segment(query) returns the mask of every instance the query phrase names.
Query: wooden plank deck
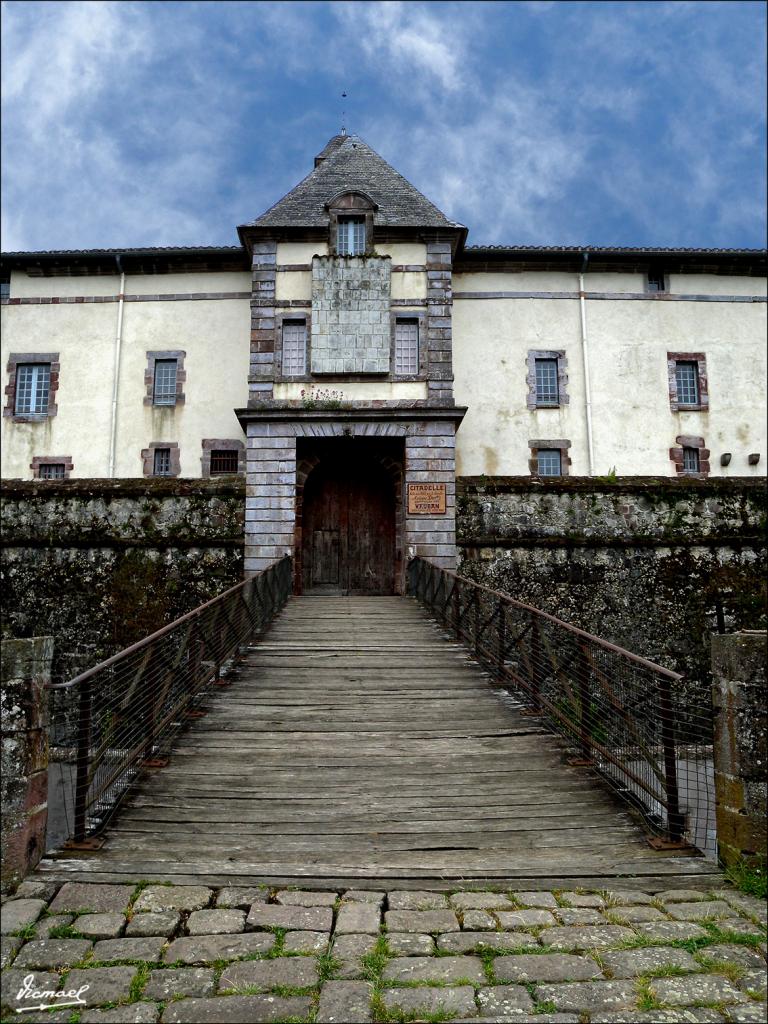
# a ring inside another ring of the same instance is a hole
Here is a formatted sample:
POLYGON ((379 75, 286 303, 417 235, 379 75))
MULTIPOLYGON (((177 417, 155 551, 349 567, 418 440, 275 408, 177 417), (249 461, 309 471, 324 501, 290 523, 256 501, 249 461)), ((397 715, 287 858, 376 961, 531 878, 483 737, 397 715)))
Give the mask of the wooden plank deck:
POLYGON ((48 856, 38 870, 57 878, 112 882, 140 879, 209 884, 312 884, 364 887, 611 887, 653 889, 710 885, 719 877, 715 865, 701 858, 653 852, 627 813, 583 768, 568 767, 560 743, 533 718, 521 716, 507 696, 493 686, 463 647, 447 640, 414 600, 399 598, 294 597, 259 644, 251 649, 231 687, 208 698, 208 716, 194 722, 177 742, 167 768, 149 772, 108 829, 106 843, 98 853, 48 856))

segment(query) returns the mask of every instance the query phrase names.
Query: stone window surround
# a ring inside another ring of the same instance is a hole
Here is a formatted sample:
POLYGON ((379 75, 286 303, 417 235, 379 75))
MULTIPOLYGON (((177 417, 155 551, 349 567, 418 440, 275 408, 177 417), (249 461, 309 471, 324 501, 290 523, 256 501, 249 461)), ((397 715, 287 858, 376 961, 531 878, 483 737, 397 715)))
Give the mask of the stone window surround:
POLYGON ((527 389, 526 404, 529 410, 546 409, 552 409, 559 408, 569 403, 569 396, 567 392, 568 377, 567 372, 567 358, 565 350, 529 350, 527 356, 527 372, 526 379, 527 389), (537 359, 557 359, 558 397, 558 405, 537 405, 535 364, 537 359))
POLYGON ((178 442, 158 441, 156 442, 151 442, 147 448, 141 451, 141 456, 143 464, 143 477, 154 477, 154 450, 160 448, 168 448, 170 451, 170 472, 162 478, 167 478, 178 477, 180 474, 180 452, 178 442))
POLYGON ((311 326, 312 320, 310 307, 288 309, 275 315, 274 365, 275 371, 274 382, 291 382, 312 379, 314 375, 310 373, 311 359, 311 326), (305 373, 301 375, 284 375, 282 371, 283 341, 283 322, 288 321, 302 321, 306 323, 306 352, 305 373))
POLYGON ((337 255, 338 225, 339 217, 353 216, 363 217, 365 221, 365 254, 373 253, 374 214, 378 207, 369 196, 358 190, 348 190, 333 198, 326 206, 329 217, 329 255, 337 255))
POLYGON ((429 354, 427 340, 427 310, 397 308, 391 311, 390 317, 391 327, 390 374, 385 378, 394 381, 423 381, 427 379, 429 367, 429 354), (398 320, 418 320, 419 372, 415 375, 401 375, 395 373, 395 356, 396 324, 398 320))
POLYGON ((202 478, 211 478, 210 465, 212 451, 238 451, 238 474, 244 474, 246 469, 246 449, 244 441, 236 439, 204 439, 202 441, 202 453, 201 457, 202 471, 202 478))
MULTIPOLYGON (((162 351, 146 351, 147 359, 147 366, 145 373, 144 382, 146 386, 146 394, 143 401, 145 406, 154 406, 155 365, 158 360, 168 360, 175 359, 177 363, 176 384, 176 405, 185 403, 185 396, 182 386, 186 380, 186 372, 184 368, 184 360, 186 356, 186 352, 182 350, 172 350, 162 351)), ((162 405, 157 408, 174 408, 170 405, 162 405)))
POLYGON ((687 435, 680 435, 676 437, 676 446, 669 449, 669 456, 675 468, 676 475, 696 479, 707 479, 711 469, 710 460, 710 450, 705 447, 705 439, 699 436, 687 435), (685 470, 683 462, 683 448, 696 448, 699 453, 699 472, 690 472, 685 470))
POLYGON ((569 469, 572 461, 568 454, 568 450, 571 446, 571 441, 567 439, 530 439, 528 443, 530 448, 529 470, 532 476, 542 480, 557 479, 569 475, 569 469), (538 470, 538 454, 540 449, 558 449, 561 453, 561 472, 560 477, 539 477, 538 470))
MULTIPOLYGON (((71 455, 65 455, 63 456, 33 456, 30 466, 33 472, 33 479, 38 480, 42 480, 40 473, 40 467, 44 465, 64 465, 64 474, 63 478, 58 478, 59 482, 62 479, 66 480, 70 478, 70 473, 73 469, 73 460, 71 455)), ((53 481, 44 480, 44 482, 57 482, 53 481)))
POLYGON ((30 423, 41 422, 56 415, 58 410, 55 400, 55 394, 58 389, 60 370, 59 352, 53 353, 10 353, 8 357, 7 370, 9 377, 5 391, 6 395, 6 404, 3 410, 3 416, 12 418, 14 423, 30 423), (16 414, 15 410, 16 394, 16 378, 18 364, 45 363, 50 364, 50 383, 48 397, 48 407, 45 413, 30 413, 16 414))
POLYGON ((706 354, 699 352, 667 352, 667 364, 670 407, 672 412, 699 411, 709 411, 708 378, 706 364, 706 354), (695 405, 681 405, 678 401, 677 390, 676 367, 677 362, 697 362, 698 369, 697 373, 699 394, 699 403, 695 405))

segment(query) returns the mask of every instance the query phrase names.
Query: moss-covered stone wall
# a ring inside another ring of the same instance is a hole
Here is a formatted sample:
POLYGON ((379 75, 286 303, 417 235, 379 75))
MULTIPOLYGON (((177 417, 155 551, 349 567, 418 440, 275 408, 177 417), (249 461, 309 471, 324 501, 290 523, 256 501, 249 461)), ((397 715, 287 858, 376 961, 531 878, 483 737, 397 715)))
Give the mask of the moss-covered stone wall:
POLYGON ((150 480, 81 480, 51 483, 9 481, 2 487, 2 575, 3 635, 23 638, 43 634, 54 636, 54 679, 66 678, 131 644, 242 579, 244 486, 239 480, 150 480))
POLYGON ((575 478, 539 483, 527 478, 463 478, 458 485, 457 526, 461 573, 536 606, 622 646, 685 674, 707 707, 709 703, 711 633, 765 626, 766 484, 751 479, 675 480, 664 478, 627 478, 611 480, 575 478))

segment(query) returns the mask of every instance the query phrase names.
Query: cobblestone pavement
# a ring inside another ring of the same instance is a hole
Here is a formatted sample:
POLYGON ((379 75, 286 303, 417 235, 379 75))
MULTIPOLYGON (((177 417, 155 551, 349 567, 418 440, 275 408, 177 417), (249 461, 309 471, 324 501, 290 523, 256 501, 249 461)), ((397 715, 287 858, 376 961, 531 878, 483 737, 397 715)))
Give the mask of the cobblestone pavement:
POLYGON ((766 1021, 765 905, 736 891, 592 892, 463 892, 281 890, 239 887, 219 888, 159 884, 111 885, 27 880, 2 907, 2 1020, 83 1022, 257 1023, 270 1021, 345 1022, 436 1020, 569 1022, 573 1023, 766 1021), (70 1006, 19 1013, 15 1010, 53 1004, 70 1006))

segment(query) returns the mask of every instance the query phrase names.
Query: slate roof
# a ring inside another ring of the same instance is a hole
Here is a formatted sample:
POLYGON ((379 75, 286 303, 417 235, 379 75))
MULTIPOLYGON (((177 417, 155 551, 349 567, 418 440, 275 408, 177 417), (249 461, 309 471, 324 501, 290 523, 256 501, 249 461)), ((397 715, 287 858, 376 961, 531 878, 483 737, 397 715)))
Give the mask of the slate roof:
POLYGON ((374 215, 374 224, 384 226, 421 227, 462 227, 446 216, 359 137, 354 135, 337 135, 330 140, 317 159, 315 168, 291 191, 248 226, 271 227, 305 227, 328 226, 328 215, 325 205, 343 191, 357 190, 365 193, 379 206, 374 215))

